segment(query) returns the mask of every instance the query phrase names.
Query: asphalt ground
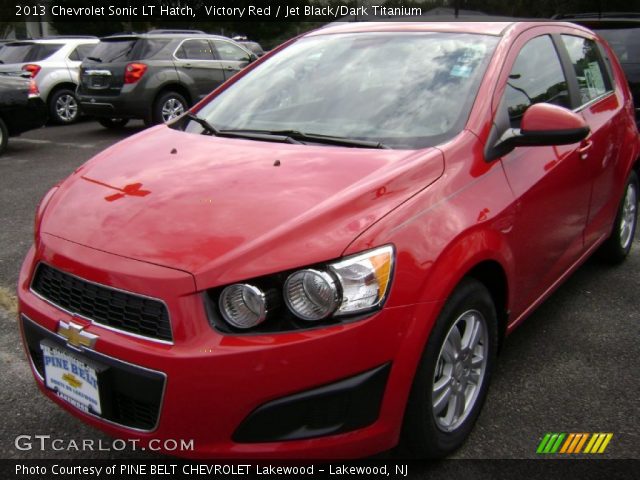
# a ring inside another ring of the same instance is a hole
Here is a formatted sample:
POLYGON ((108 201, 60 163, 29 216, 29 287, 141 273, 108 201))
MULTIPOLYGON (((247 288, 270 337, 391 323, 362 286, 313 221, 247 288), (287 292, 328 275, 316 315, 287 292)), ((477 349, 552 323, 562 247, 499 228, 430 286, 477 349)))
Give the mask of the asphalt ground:
MULTIPOLYGON (((599 458, 640 459, 639 413, 640 409, 640 275, 640 243, 636 240, 632 254, 623 265, 613 268, 590 259, 559 290, 508 338, 500 355, 490 391, 482 413, 468 441, 453 457, 464 459, 540 458, 535 449, 545 432, 612 432, 613 437, 606 451, 599 458)), ((37 203, 48 189, 102 149, 142 129, 142 124, 135 123, 119 132, 108 131, 95 122, 87 121, 72 126, 47 127, 10 140, 6 153, 0 157, 0 306, 0 359, 0 459, 47 458, 126 458, 147 456, 147 452, 119 451, 62 451, 18 450, 14 442, 18 435, 48 435, 69 442, 90 439, 110 445, 110 439, 71 416, 41 395, 34 382, 21 345, 15 314, 6 309, 15 290, 20 264, 31 243, 34 213, 37 203)))

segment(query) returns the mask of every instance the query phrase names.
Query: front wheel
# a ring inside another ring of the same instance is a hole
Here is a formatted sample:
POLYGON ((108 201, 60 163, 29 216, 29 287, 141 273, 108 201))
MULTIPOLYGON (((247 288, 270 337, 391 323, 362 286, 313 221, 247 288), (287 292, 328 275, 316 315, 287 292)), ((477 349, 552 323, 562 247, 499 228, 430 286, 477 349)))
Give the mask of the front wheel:
POLYGON ((474 279, 467 278, 458 286, 445 305, 428 340, 415 376, 405 415, 402 444, 411 456, 422 458, 441 458, 459 448, 469 435, 478 416, 486 396, 497 351, 497 315, 492 299, 486 287, 474 279))
POLYGON ((621 263, 628 255, 632 246, 637 224, 637 215, 639 184, 637 175, 633 170, 626 184, 623 197, 619 206, 611 235, 603 244, 600 249, 599 254, 602 259, 613 264, 621 263))
POLYGON ((49 110, 50 116, 53 122, 59 124, 71 124, 78 120, 79 116, 79 106, 74 91, 66 89, 60 89, 53 93, 49 101, 49 110))
POLYGON ((156 124, 167 123, 183 114, 188 108, 188 104, 185 98, 181 95, 175 92, 168 92, 161 95, 156 101, 153 108, 153 122, 156 124))

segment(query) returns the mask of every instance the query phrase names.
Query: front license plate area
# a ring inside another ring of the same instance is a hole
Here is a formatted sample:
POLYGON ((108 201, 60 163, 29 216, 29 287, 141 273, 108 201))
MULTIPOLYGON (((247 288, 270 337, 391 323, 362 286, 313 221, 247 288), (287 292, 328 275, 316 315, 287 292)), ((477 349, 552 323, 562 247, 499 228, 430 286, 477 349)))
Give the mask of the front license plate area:
POLYGON ((41 340, 40 345, 43 355, 45 378, 46 386, 56 392, 58 396, 80 409, 86 412, 98 415, 102 414, 99 384, 99 375, 106 367, 84 358, 80 355, 76 354, 53 342, 46 340, 41 340))

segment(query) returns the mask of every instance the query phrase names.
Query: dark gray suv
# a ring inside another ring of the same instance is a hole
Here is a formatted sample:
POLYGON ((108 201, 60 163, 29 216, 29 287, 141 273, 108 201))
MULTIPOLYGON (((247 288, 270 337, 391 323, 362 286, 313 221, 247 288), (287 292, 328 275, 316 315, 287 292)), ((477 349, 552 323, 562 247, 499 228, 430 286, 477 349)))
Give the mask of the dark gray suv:
POLYGON ((77 97, 84 113, 97 117, 102 125, 109 128, 121 127, 130 119, 143 119, 147 125, 166 122, 178 116, 257 57, 252 53, 229 38, 192 31, 157 30, 142 34, 131 34, 115 35, 103 38, 81 65, 77 97))

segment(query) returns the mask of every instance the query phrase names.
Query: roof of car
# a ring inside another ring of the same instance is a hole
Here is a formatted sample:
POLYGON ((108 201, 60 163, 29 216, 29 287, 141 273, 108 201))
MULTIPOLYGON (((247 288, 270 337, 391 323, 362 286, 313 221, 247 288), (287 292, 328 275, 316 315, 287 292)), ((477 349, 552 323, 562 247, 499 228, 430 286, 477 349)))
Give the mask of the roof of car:
POLYGON ((100 38, 103 40, 131 39, 136 38, 180 38, 212 38, 226 40, 230 40, 230 38, 219 35, 205 33, 195 32, 188 33, 184 32, 176 33, 161 33, 151 31, 153 32, 141 33, 120 33, 100 38))
POLYGON ((55 44, 75 42, 84 43, 91 43, 99 41, 97 37, 88 37, 51 37, 32 39, 28 39, 12 40, 7 43, 8 45, 21 44, 55 44))
POLYGON ((631 20, 640 21, 640 12, 587 12, 585 13, 577 13, 559 14, 554 16, 553 19, 572 20, 580 20, 584 19, 593 20, 631 20))
MULTIPOLYGON (((411 32, 427 31, 432 32, 470 33, 499 36, 503 35, 507 30, 514 29, 524 30, 533 26, 550 25, 557 25, 559 21, 517 21, 512 21, 446 21, 412 22, 399 21, 389 22, 357 22, 334 25, 312 32, 308 35, 320 35, 334 33, 384 32, 386 31, 411 32)), ((567 23, 571 28, 577 25, 567 23)))

